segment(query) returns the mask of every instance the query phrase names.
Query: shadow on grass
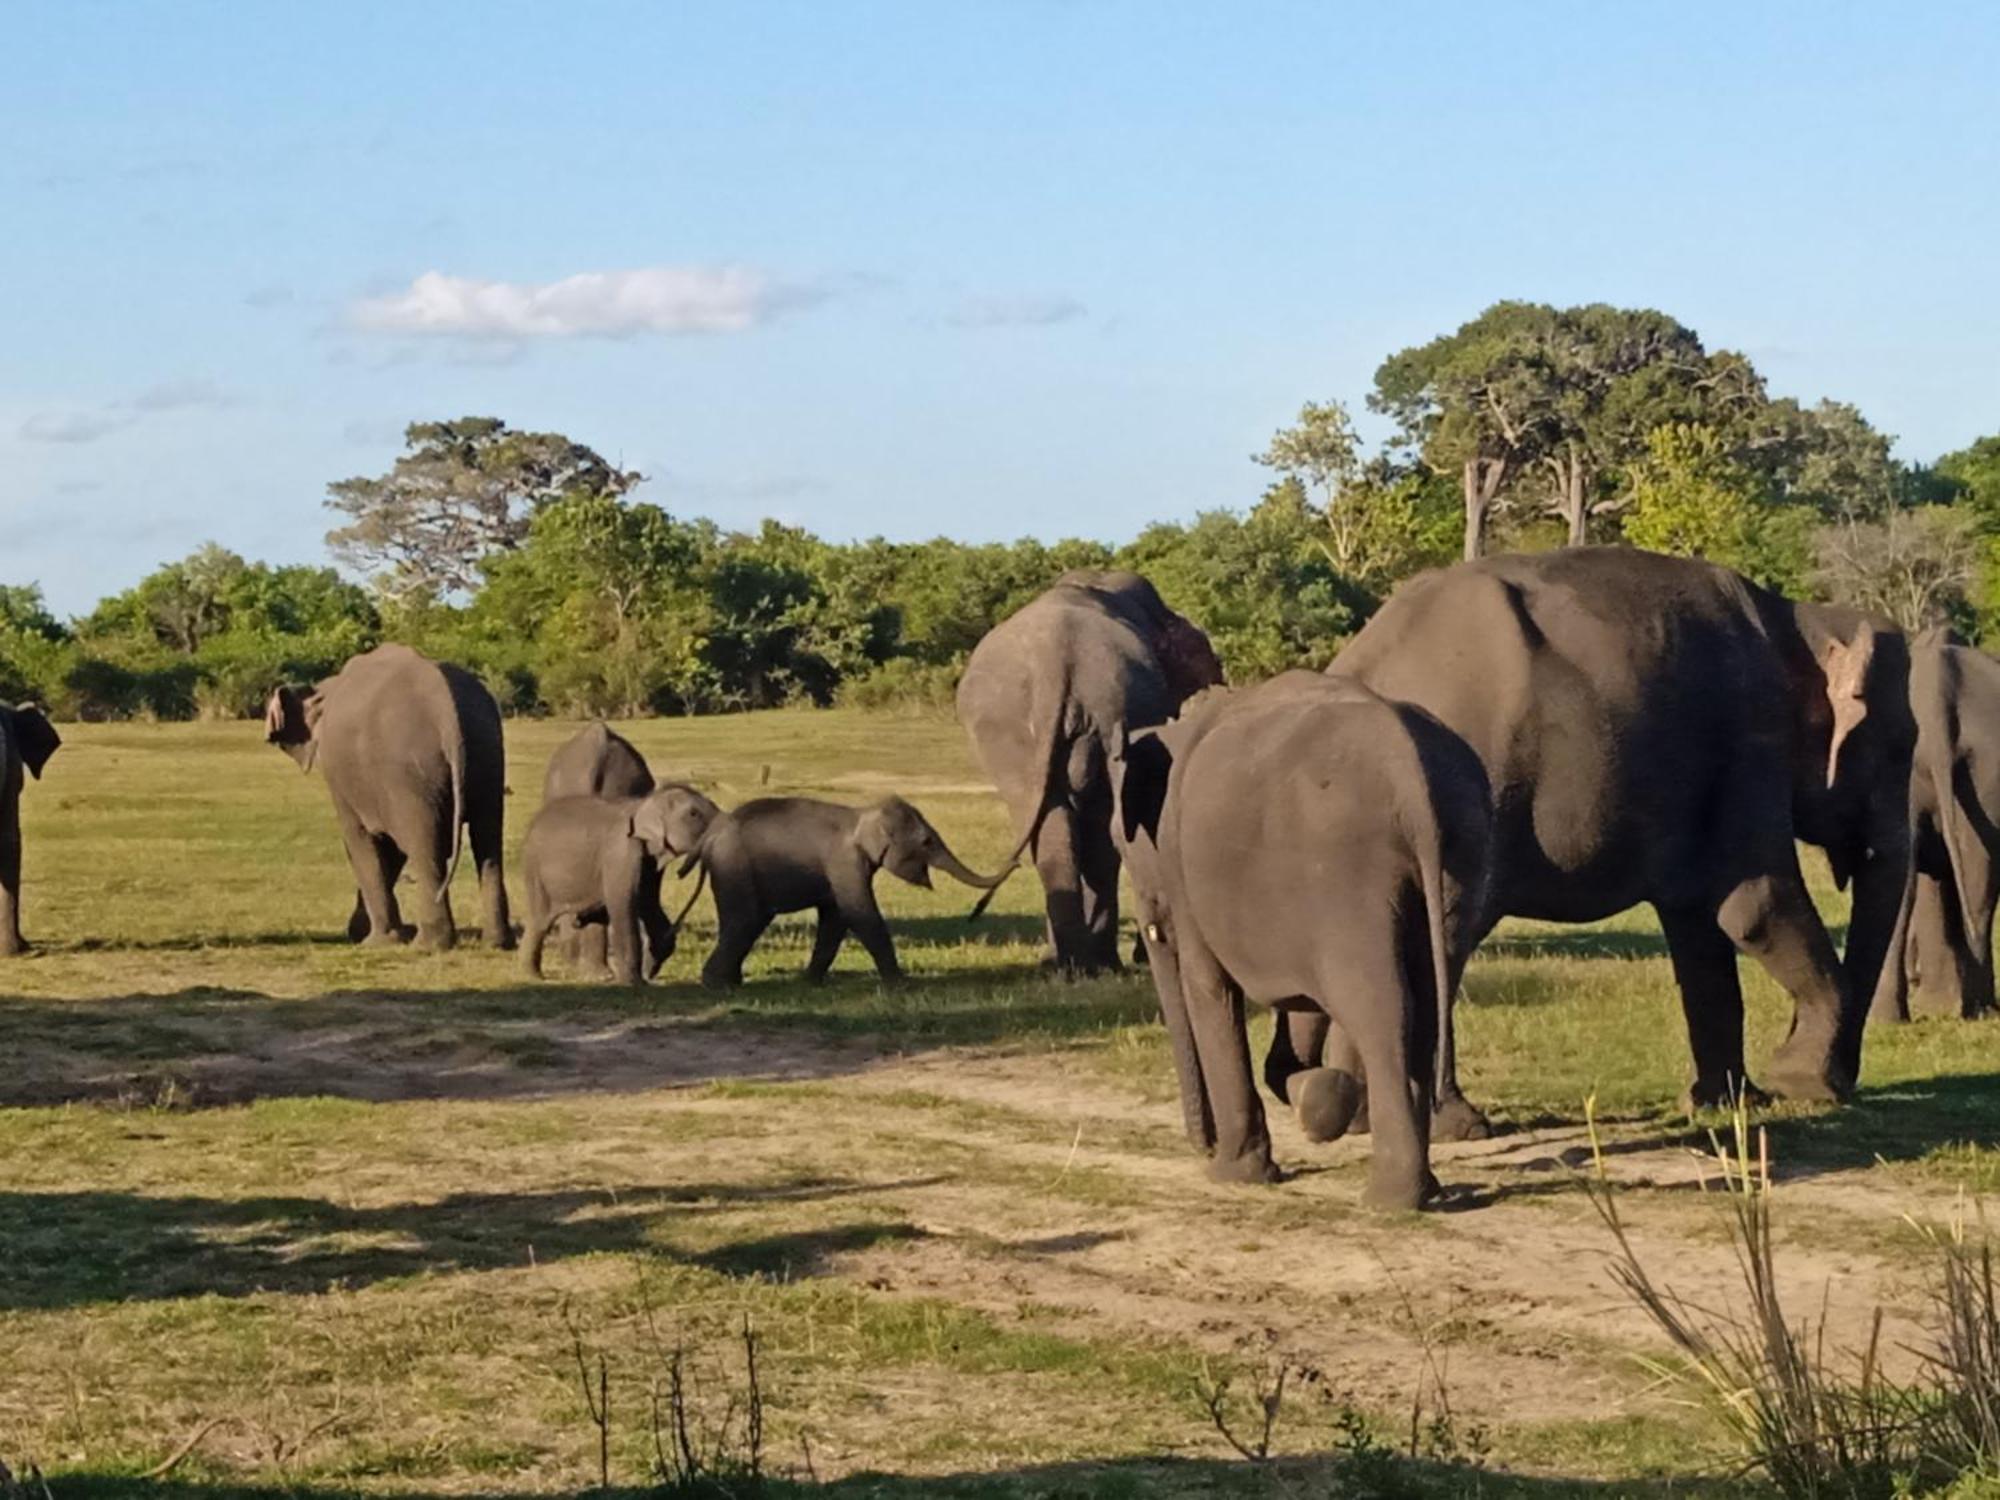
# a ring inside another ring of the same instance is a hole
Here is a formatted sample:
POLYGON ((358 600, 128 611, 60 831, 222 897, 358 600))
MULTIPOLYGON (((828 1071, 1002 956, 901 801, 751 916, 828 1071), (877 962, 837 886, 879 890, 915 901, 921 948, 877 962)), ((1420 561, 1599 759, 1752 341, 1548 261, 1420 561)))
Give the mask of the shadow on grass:
POLYGON ((0 998, 0 1037, 7 1038, 10 1065, 0 1071, 0 1107, 49 1107, 83 1102, 125 1108, 195 1109, 236 1105, 267 1097, 333 1096, 380 1102, 407 1099, 483 1099, 640 1090, 735 1078, 800 1079, 838 1076, 868 1067, 885 1051, 907 1054, 943 1047, 1026 1040, 1056 1045, 1155 1020, 1158 1004, 1143 978, 1065 983, 1025 967, 968 969, 885 987, 868 975, 840 973, 822 987, 773 976, 721 994, 684 981, 644 988, 550 982, 513 988, 343 990, 307 999, 287 999, 252 990, 210 987, 74 1001, 0 998))
MULTIPOLYGON (((1389 1494, 1440 1499, 1475 1494, 1487 1500, 1712 1500, 1768 1493, 1752 1485, 1690 1478, 1610 1481, 1515 1475, 1384 1456, 1369 1460, 1365 1477, 1352 1462, 1334 1458, 1285 1459, 1258 1465, 1235 1459, 1163 1458, 1064 1462, 952 1475, 905 1476, 865 1474, 818 1484, 781 1480, 731 1492, 779 1500, 813 1496, 836 1500, 1142 1500, 1214 1497, 1218 1500, 1296 1500, 1297 1496, 1389 1494)), ((50 1481, 58 1500, 116 1500, 142 1496, 166 1500, 354 1500, 381 1492, 329 1483, 251 1484, 154 1481, 71 1473, 50 1481)), ((684 1492, 651 1486, 594 1488, 543 1493, 614 1500, 671 1500, 684 1492)), ((452 1489, 452 1500, 500 1500, 501 1490, 452 1489)), ((397 1490, 409 1500, 446 1500, 442 1491, 397 1490)))
POLYGON ((832 1257, 882 1243, 921 1238, 923 1231, 904 1221, 864 1219, 680 1251, 673 1242, 677 1230, 698 1229, 703 1218, 751 1204, 822 1202, 855 1195, 922 1188, 945 1180, 929 1176, 874 1184, 805 1177, 777 1184, 705 1184, 636 1189, 454 1195, 432 1202, 356 1208, 313 1197, 208 1198, 105 1192, 0 1192, 0 1308, 42 1310, 93 1303, 275 1293, 312 1294, 423 1273, 511 1269, 584 1255, 642 1251, 733 1276, 792 1280, 824 1274, 832 1257))
POLYGON ((1804 1178, 1825 1172, 1921 1159, 1941 1145, 1963 1141, 1990 1145, 2000 1138, 2000 1072, 1942 1076, 1862 1089, 1851 1104, 1824 1114, 1768 1120, 1775 1177, 1804 1178))
POLYGON ((1553 932, 1504 934, 1487 938, 1478 951, 1492 957, 1525 958, 1632 959, 1666 957, 1669 951, 1661 933, 1595 929, 1584 927, 1553 932))

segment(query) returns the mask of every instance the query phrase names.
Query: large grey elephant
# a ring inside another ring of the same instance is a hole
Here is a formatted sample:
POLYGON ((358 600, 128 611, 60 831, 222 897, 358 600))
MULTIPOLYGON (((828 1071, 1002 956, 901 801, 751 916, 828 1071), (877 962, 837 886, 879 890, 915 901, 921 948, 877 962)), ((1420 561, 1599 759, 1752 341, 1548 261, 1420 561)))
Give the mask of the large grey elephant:
MULTIPOLYGON (((555 752, 546 767, 543 786, 543 807, 567 796, 619 800, 643 797, 653 792, 656 782, 642 754, 628 741, 599 720, 583 728, 555 752)), ((579 974, 610 975, 609 925, 597 922, 575 923, 565 920, 561 947, 566 961, 579 974)))
POLYGON ((22 844, 19 814, 19 802, 26 774, 38 779, 49 759, 61 743, 59 735, 37 704, 25 703, 14 706, 0 704, 0 956, 15 956, 28 948, 19 929, 19 909, 22 844))
POLYGON ((776 915, 811 909, 817 913, 816 936, 806 978, 816 983, 824 979, 846 935, 852 933, 869 952, 883 981, 901 979, 899 962, 872 888, 876 872, 884 867, 909 883, 928 888, 933 867, 976 889, 992 890, 1006 878, 1011 866, 990 877, 966 868, 918 810, 898 796, 861 809, 798 796, 752 799, 715 819, 700 847, 699 859, 713 887, 718 927, 717 945, 702 969, 702 984, 715 989, 740 985, 745 957, 776 915))
POLYGON ((1436 1088, 1451 1069, 1450 1003, 1484 917, 1492 809, 1485 772, 1470 748, 1424 712, 1386 701, 1355 681, 1292 671, 1251 689, 1202 695, 1177 720, 1133 738, 1114 766, 1119 802, 1118 830, 1134 885, 1141 927, 1179 1075, 1186 1129, 1218 1180, 1271 1181, 1277 1176, 1262 1107, 1252 1082, 1243 1006, 1247 999, 1282 1012, 1264 1078, 1274 1094, 1292 1104, 1309 1139, 1329 1140, 1347 1129, 1366 1085, 1373 1150, 1366 1202, 1414 1208, 1435 1189, 1427 1158, 1436 1088), (1314 1067, 1333 1024, 1360 1058, 1361 1067, 1314 1067))
POLYGON ((1992 937, 1994 910, 2000 898, 1995 859, 2000 850, 2000 662, 1938 634, 1918 638, 1912 645, 1910 697, 1917 728, 1916 754, 1909 788, 1914 868, 1905 949, 1886 965, 1871 1014, 1874 1019, 1896 1021, 1908 1019, 1910 979, 1964 1017, 1982 1015, 1995 1007, 1992 937))
MULTIPOLYGON (((1748 1087, 1737 952, 1754 956, 1794 999, 1793 1025, 1765 1071, 1768 1084, 1794 1098, 1844 1098, 1857 1083, 1865 1014, 1898 923, 1909 866, 1908 787, 1913 741, 1906 638, 1849 609, 1793 603, 1717 566, 1621 548, 1575 548, 1533 557, 1494 557, 1418 576, 1399 589, 1328 670, 1428 711, 1470 745, 1490 777, 1497 813, 1493 877, 1481 934, 1506 915, 1587 923, 1648 902, 1658 911, 1681 993, 1695 1065, 1690 1101, 1713 1105, 1748 1087), (1855 887, 1844 967, 1803 885, 1795 839, 1825 848, 1837 879, 1855 887)), ((1456 1079, 1445 1079, 1440 1104, 1457 1098, 1456 1079)))
POLYGON ((266 707, 266 736, 309 772, 316 764, 325 776, 358 890, 348 935, 356 941, 385 945, 408 940, 394 888, 407 864, 416 882, 421 916, 415 936, 423 947, 450 948, 457 939, 448 893, 465 829, 479 876, 486 941, 504 949, 514 946, 502 865, 505 758, 500 712, 492 696, 474 676, 457 666, 436 662, 407 646, 390 642, 354 658, 311 690, 286 685, 273 690, 266 707))
POLYGON ((1119 861, 1111 831, 1112 801, 1107 768, 1122 734, 1169 719, 1188 696, 1223 679, 1220 665, 1205 634, 1166 606, 1149 581, 1129 571, 1075 570, 989 632, 972 653, 957 692, 957 716, 1012 814, 1020 836, 1009 863, 1028 852, 1044 884, 1051 958, 1064 971, 1085 973, 1118 968, 1117 938, 1119 861))

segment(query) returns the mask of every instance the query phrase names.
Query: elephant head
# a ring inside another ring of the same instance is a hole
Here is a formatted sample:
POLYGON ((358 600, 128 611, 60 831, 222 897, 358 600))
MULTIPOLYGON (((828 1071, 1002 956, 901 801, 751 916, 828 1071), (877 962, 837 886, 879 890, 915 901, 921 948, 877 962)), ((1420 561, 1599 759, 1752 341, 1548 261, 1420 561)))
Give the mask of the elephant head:
POLYGON ((318 748, 318 725, 324 705, 318 692, 289 685, 281 685, 273 690, 266 702, 265 721, 267 742, 278 746, 294 759, 303 771, 310 771, 316 760, 318 748))
POLYGON ((38 780, 46 763, 61 743, 60 737, 38 704, 28 701, 10 708, 0 705, 0 715, 5 715, 7 736, 16 748, 29 772, 38 780))
POLYGON ((938 868, 966 885, 989 892, 999 886, 1013 870, 1011 865, 992 876, 981 875, 962 864, 919 811, 900 797, 890 797, 859 814, 854 837, 862 853, 873 868, 886 868, 905 881, 928 889, 931 885, 929 870, 938 868))
POLYGON ((721 812, 709 798, 685 784, 669 783, 649 794, 635 805, 627 824, 628 835, 639 840, 654 859, 663 862, 671 858, 695 856, 710 828, 721 812))

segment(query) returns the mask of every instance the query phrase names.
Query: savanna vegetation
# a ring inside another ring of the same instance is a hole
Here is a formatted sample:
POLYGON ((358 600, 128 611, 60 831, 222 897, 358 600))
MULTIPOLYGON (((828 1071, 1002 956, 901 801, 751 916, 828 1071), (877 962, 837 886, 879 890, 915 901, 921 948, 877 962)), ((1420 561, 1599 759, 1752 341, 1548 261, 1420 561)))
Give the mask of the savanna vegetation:
POLYGON ((1981 438, 1928 464, 1906 463, 1854 406, 1774 397, 1747 356, 1708 348, 1694 331, 1657 311, 1502 302, 1441 338, 1389 355, 1363 399, 1390 434, 1371 452, 1342 401, 1308 402, 1256 457, 1271 473, 1264 491, 1182 522, 1159 522, 1126 542, 833 542, 773 521, 741 534, 634 497, 639 480, 577 440, 482 417, 415 423, 389 472, 330 482, 328 547, 348 571, 255 563, 213 545, 167 565, 73 621, 55 619, 27 580, 0 591, 0 699, 37 698, 63 716, 87 719, 229 717, 254 712, 274 680, 316 678, 376 639, 400 639, 477 669, 509 710, 578 715, 688 714, 789 704, 939 705, 979 636, 1068 568, 1116 563, 1146 572, 1174 607, 1204 627, 1236 680, 1325 663, 1402 576, 1463 554, 1615 540, 1718 560, 1794 595, 1858 602, 1913 626, 1947 623, 1974 640, 2000 632, 2000 435, 1981 438))
MULTIPOLYGON (((1768 1493, 1731 1425, 1642 1362, 1674 1348, 1610 1274, 1616 1244, 1587 1196, 1593 1105, 1625 1235, 1658 1282, 1708 1307, 1747 1305, 1703 1133, 1673 1111, 1687 1055, 1663 943, 1639 915, 1589 929, 1508 924, 1472 964, 1460 1013, 1467 1088, 1510 1132, 1437 1152, 1447 1211, 1386 1219, 1357 1210, 1366 1140, 1312 1148, 1274 1114, 1289 1183, 1256 1191, 1208 1185, 1182 1139, 1170 1063, 1143 975, 1061 985, 1039 974, 1039 890, 1018 876, 974 927, 963 894, 880 883, 913 984, 885 991, 851 944, 827 988, 800 985, 810 926, 785 919, 753 954, 749 985, 721 998, 692 983, 713 930, 705 903, 655 988, 521 982, 515 958, 471 943, 445 955, 354 949, 339 938, 352 890, 323 789, 241 723, 80 724, 24 804, 34 953, 0 975, 0 1460, 38 1464, 59 1495, 281 1496, 546 1493, 748 1494, 746 1321, 757 1353, 764 1492, 875 1496, 1708 1495, 1768 1493), (693 1453, 723 1482, 673 1485, 675 1367, 693 1453), (1286 1375, 1268 1437, 1261 1399, 1286 1375)), ((1995 1182, 2000 1029, 1926 1019, 1871 1037, 1863 1096, 1842 1111, 1787 1105, 1768 1113, 1776 1283, 1794 1317, 1827 1319, 1829 1363, 1867 1346, 1877 1307, 1883 1367, 1914 1380, 1935 1335, 1925 1223, 1947 1223, 1995 1182)), ((795 709, 628 725, 655 768, 696 778, 726 804, 768 787, 859 800, 893 786, 914 798, 969 861, 994 863, 1011 834, 947 717, 795 709)), ((569 722, 512 720, 510 782, 527 799, 569 722)), ((1783 997, 1749 968, 1753 1068, 1782 1032, 1783 997)), ((1841 904, 1815 863, 1816 888, 1836 924, 1841 904)))

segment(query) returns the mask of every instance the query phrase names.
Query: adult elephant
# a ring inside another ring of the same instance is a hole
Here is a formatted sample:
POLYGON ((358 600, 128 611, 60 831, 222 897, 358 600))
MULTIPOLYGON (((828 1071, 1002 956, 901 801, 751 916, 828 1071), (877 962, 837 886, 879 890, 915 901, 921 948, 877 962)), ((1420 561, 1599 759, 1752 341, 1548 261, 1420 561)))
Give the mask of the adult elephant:
POLYGON ((325 776, 356 883, 358 897, 347 929, 351 939, 373 945, 408 941, 394 889, 406 864, 416 880, 421 914, 415 936, 422 947, 451 948, 457 939, 448 893, 464 829, 469 836, 481 888, 485 938, 502 949, 514 946, 502 866, 505 759, 500 713, 492 696, 476 678, 458 666, 436 662, 407 646, 390 642, 353 658, 313 690, 281 685, 266 702, 266 736, 308 771, 318 764, 325 776))
POLYGON ((19 816, 19 801, 26 774, 37 778, 62 740, 37 704, 25 703, 15 706, 0 704, 0 956, 15 956, 27 949, 19 927, 19 890, 22 847, 19 816))
POLYGON ((1010 809, 1020 834, 1009 862, 1029 853, 1045 888, 1048 934, 1054 961, 1064 972, 1085 973, 1117 968, 1118 856, 1113 840, 1109 762, 1126 732, 1166 721, 1191 694, 1223 680, 1220 665, 1204 633, 1166 606, 1150 582, 1129 570, 1073 570, 986 635, 972 653, 957 691, 957 712, 977 754, 1010 809))
POLYGON ((1885 968, 1870 1015, 1876 1020, 1899 1021, 1908 1019, 1910 978, 1966 1018, 1983 1014, 1995 1008, 1992 934, 1994 911, 2000 895, 1994 855, 2000 851, 2000 661, 1938 634, 1919 637, 1912 645, 1909 694, 1918 732, 1910 789, 1910 812, 1915 869, 1905 947, 1885 968))
MULTIPOLYGON (((1737 952, 1754 956, 1794 999, 1792 1028, 1766 1069, 1766 1082, 1792 1098, 1844 1098, 1857 1083, 1864 1016, 1900 916, 1909 866, 1907 800, 1913 740, 1906 638, 1849 609, 1793 603, 1718 566, 1622 548, 1575 548, 1533 557, 1494 557, 1419 576, 1399 589, 1328 670, 1429 712, 1468 743, 1484 765, 1495 797, 1494 868, 1481 933, 1505 916, 1588 923, 1647 902, 1659 913, 1683 1002, 1695 1067, 1689 1102, 1710 1106, 1747 1087, 1737 952), (1794 839, 1824 847, 1838 881, 1855 885, 1844 967, 1803 885, 1794 839)), ((1441 1110, 1461 1096, 1450 1079, 1441 1084, 1441 1110)))

